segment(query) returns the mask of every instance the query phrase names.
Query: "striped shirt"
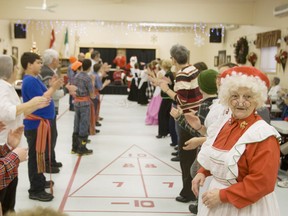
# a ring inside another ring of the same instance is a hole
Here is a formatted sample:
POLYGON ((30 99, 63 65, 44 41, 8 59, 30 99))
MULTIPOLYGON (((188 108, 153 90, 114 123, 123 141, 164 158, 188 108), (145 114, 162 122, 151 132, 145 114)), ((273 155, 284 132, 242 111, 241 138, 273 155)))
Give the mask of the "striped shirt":
POLYGON ((181 106, 180 107, 184 113, 189 112, 189 110, 193 110, 197 111, 199 107, 202 100, 202 95, 199 89, 197 78, 200 72, 198 69, 191 65, 187 65, 189 66, 183 68, 179 71, 177 72, 176 77, 176 82, 174 86, 174 90, 176 93, 175 99, 176 103, 181 106))

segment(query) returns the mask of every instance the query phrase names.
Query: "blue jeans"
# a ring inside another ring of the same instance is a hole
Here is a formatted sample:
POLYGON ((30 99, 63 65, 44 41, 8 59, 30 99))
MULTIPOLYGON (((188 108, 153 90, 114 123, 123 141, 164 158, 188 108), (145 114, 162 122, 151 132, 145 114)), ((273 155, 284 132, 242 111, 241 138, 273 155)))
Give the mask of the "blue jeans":
POLYGON ((78 136, 84 137, 88 137, 89 133, 90 121, 90 105, 85 105, 87 106, 74 106, 75 111, 74 120, 74 133, 76 133, 80 135, 78 136))

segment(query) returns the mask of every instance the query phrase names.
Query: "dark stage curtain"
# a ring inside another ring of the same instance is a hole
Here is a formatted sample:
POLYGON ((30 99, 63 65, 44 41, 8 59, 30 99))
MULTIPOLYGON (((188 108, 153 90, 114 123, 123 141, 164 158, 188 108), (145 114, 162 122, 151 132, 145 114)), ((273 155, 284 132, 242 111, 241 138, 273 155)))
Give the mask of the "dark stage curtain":
MULTIPOLYGON (((112 65, 113 67, 113 61, 117 54, 117 49, 115 48, 105 48, 91 47, 95 49, 93 50, 98 50, 100 52, 102 61, 103 61, 103 63, 107 62, 107 63, 112 65)), ((89 48, 83 47, 81 47, 80 49, 80 53, 81 52, 85 53, 89 51, 89 48)))
POLYGON ((126 57, 128 62, 130 61, 130 57, 133 56, 137 56, 138 63, 143 62, 146 64, 156 59, 156 50, 154 49, 126 49, 126 57))

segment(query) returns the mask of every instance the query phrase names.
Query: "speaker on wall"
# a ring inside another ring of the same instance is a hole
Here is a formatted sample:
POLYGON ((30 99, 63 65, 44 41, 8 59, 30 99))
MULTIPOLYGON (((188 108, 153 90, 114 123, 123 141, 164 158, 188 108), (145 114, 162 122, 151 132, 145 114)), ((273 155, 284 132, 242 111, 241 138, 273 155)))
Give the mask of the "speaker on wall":
POLYGON ((222 28, 210 28, 210 33, 209 42, 212 43, 221 43, 222 41, 222 28))
POLYGON ((20 23, 11 23, 11 35, 13 39, 26 39, 26 24, 20 23))

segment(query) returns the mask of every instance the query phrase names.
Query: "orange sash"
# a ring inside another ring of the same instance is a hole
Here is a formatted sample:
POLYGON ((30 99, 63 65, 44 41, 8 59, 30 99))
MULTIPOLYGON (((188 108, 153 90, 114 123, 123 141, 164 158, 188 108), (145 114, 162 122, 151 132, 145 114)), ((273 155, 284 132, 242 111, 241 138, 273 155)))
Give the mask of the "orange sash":
POLYGON ((50 124, 49 120, 45 119, 42 118, 33 114, 31 114, 27 116, 26 119, 31 120, 40 120, 40 123, 37 129, 36 148, 36 153, 37 167, 38 173, 43 173, 45 170, 45 153, 47 141, 48 139, 49 151, 49 161, 51 165, 51 133, 50 124))
POLYGON ((90 101, 90 97, 89 96, 77 97, 77 95, 74 99, 74 102, 85 102, 85 101, 89 102, 90 101))

